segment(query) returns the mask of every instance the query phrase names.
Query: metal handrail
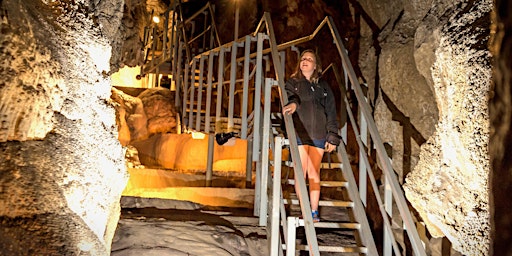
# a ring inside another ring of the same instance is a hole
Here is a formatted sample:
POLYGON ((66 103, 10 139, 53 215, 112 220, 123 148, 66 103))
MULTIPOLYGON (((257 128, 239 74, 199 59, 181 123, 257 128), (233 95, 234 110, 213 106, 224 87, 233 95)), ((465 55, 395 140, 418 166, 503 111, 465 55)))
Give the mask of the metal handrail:
MULTIPOLYGON (((183 18, 183 14, 181 6, 182 5, 181 1, 175 1, 173 7, 166 10, 163 14, 165 18, 163 30, 161 32, 163 36, 163 42, 161 51, 162 53, 157 56, 156 52, 158 45, 154 42, 157 42, 155 38, 144 35, 143 46, 147 54, 145 54, 145 59, 141 69, 140 76, 143 76, 147 73, 151 73, 159 68, 159 66, 173 59, 171 63, 175 63, 171 69, 176 70, 177 61, 176 56, 173 52, 166 54, 167 52, 178 48, 180 42, 179 37, 183 40, 185 49, 187 62, 191 59, 190 43, 211 32, 214 40, 214 45, 222 45, 217 31, 213 8, 210 2, 207 2, 201 9, 197 11, 184 21, 183 18), (192 39, 188 39, 186 32, 186 28, 187 24, 193 23, 195 18, 199 15, 207 12, 211 21, 211 25, 204 28, 205 29, 192 39), (168 35, 169 30, 171 33, 171 37, 169 41, 171 45, 167 47, 168 35), (152 57, 150 62, 146 63, 150 53, 152 57), (173 16, 170 18, 170 12, 173 11, 173 16), (181 31, 181 35, 177 33, 181 31), (169 28, 169 23, 172 26, 169 28)), ((154 34, 160 33, 154 23, 146 27, 147 30, 153 30, 154 34)))
MULTIPOLYGON (((294 165, 294 173, 297 178, 298 190, 296 193, 301 202, 300 206, 304 219, 305 224, 304 227, 310 253, 310 255, 320 255, 316 238, 316 233, 313 222, 309 198, 307 192, 306 183, 303 174, 303 167, 300 161, 296 161, 294 165)), ((256 30, 253 35, 257 33, 264 26, 267 32, 269 39, 270 51, 276 74, 276 79, 281 97, 280 96, 281 105, 284 106, 288 103, 288 99, 284 82, 284 68, 281 61, 281 56, 279 55, 273 25, 271 20, 270 13, 266 12, 260 22, 256 30)), ((292 159, 301 159, 298 150, 297 140, 292 118, 290 115, 284 115, 285 125, 290 144, 290 148, 292 159)))
POLYGON ((402 218, 413 250, 416 255, 426 255, 426 253, 421 240, 417 232, 416 227, 403 192, 399 184, 396 176, 386 152, 383 142, 376 125, 372 117, 370 107, 365 98, 360 85, 358 79, 352 66, 346 50, 342 42, 332 17, 327 17, 329 28, 330 26, 331 33, 335 39, 335 43, 343 62, 344 69, 347 73, 359 104, 360 109, 368 125, 369 131, 377 151, 377 155, 382 165, 385 176, 391 187, 393 196, 397 205, 397 207, 402 218))
MULTIPOLYGON (((403 192, 400 187, 386 152, 381 138, 371 114, 370 107, 365 98, 358 80, 347 54, 332 17, 326 17, 312 34, 280 45, 278 48, 274 42, 270 41, 270 48, 264 50, 263 53, 271 52, 276 72, 276 77, 279 85, 281 96, 281 103, 283 106, 287 104, 287 99, 283 80, 279 78, 282 77, 282 68, 277 51, 299 43, 303 43, 313 39, 324 25, 328 25, 341 58, 344 70, 347 74, 357 99, 364 118, 368 124, 369 132, 376 148, 378 157, 383 167, 383 171, 390 186, 401 217, 402 217, 413 250, 416 255, 426 255, 422 242, 418 234, 403 192)), ((285 117, 286 128, 290 138, 292 158, 299 159, 293 152, 295 146, 293 142, 296 140, 293 128, 287 117, 285 117)), ((268 19, 266 15, 260 22, 255 33, 261 30, 268 19)), ((371 179, 372 185, 376 186, 375 178, 371 179)), ((267 34, 273 33, 267 26, 267 34)), ((311 215, 303 210, 306 217, 311 215)), ((393 238, 393 243, 395 243, 395 252, 398 250, 393 238)), ((382 217, 387 218, 387 213, 382 217)), ((375 186, 373 190, 378 191, 375 186)), ((362 144, 359 144, 362 151, 362 144)), ((381 201, 378 205, 382 205, 381 201)))
MULTIPOLYGON (((392 227, 388 217, 384 216, 389 216, 386 211, 384 204, 382 200, 376 180, 374 175, 370 168, 371 166, 368 157, 368 155, 364 153, 365 147, 363 143, 359 132, 358 125, 355 118, 346 95, 346 91, 343 85, 341 80, 341 76, 335 63, 331 63, 323 72, 323 74, 327 73, 330 69, 335 74, 336 80, 341 91, 342 98, 345 104, 347 114, 355 135, 356 141, 359 147, 359 151, 364 154, 360 154, 363 156, 362 161, 364 161, 367 168, 367 174, 370 180, 374 194, 382 216, 383 216, 384 226, 389 234, 392 234, 392 227)), ((400 255, 399 248, 394 236, 390 236, 390 242, 395 254, 396 255, 400 255)), ((342 148, 344 151, 344 147, 339 147, 342 148)))
MULTIPOLYGON (((284 82, 284 68, 279 51, 307 42, 315 38, 319 31, 328 25, 341 59, 345 76, 349 80, 358 102, 362 117, 368 125, 369 133, 377 151, 377 157, 382 165, 382 169, 391 188, 396 204, 404 223, 413 250, 416 255, 426 255, 413 220, 402 190, 398 183, 395 173, 388 158, 381 138, 371 114, 371 109, 364 96, 363 91, 351 64, 338 32, 331 17, 326 17, 311 35, 303 37, 281 44, 277 44, 271 19, 269 13, 265 13, 259 23, 255 31, 245 38, 248 44, 254 36, 258 38, 258 48, 256 52, 247 54, 243 57, 233 58, 236 54, 237 44, 242 43, 244 37, 201 53, 196 56, 189 58, 185 67, 193 77, 195 71, 189 69, 190 65, 194 66, 197 60, 201 60, 206 55, 210 56, 218 55, 224 57, 224 53, 231 50, 232 59, 231 65, 244 61, 247 65, 247 58, 256 60, 256 66, 261 66, 261 55, 271 55, 275 76, 280 95, 280 100, 282 107, 288 103, 284 82), (264 50, 260 42, 262 33, 270 46, 264 50)), ((311 255, 319 255, 315 229, 312 221, 306 184, 304 179, 298 178, 298 193, 301 203, 301 210, 305 220, 305 230, 311 255)), ((296 139, 296 135, 291 116, 284 116, 284 120, 290 145, 291 154, 293 159, 300 159, 296 139)), ((390 233, 391 226, 387 220, 388 216, 382 208, 382 201, 376 194, 378 203, 381 207, 381 212, 385 220, 386 230, 390 233)), ((355 133, 358 134, 357 125, 354 117, 351 113, 347 99, 345 98, 347 110, 355 133)), ((295 177, 303 177, 301 162, 297 160, 294 164, 295 177)), ((374 191, 378 193, 375 179, 369 170, 367 171, 374 191)), ((223 69, 219 69, 219 77, 218 84, 223 84, 223 69)), ((255 131, 259 128, 258 119, 259 114, 255 112, 255 131)), ((365 148, 358 135, 359 149, 363 152, 365 148)), ((232 87, 236 78, 233 74, 233 69, 231 69, 232 76, 229 82, 232 87)), ((256 79, 260 79, 261 71, 256 69, 256 79)), ((368 159, 363 157, 367 167, 370 166, 368 159)), ((396 241, 392 239, 396 254, 397 250, 396 241)), ((208 72, 209 79, 214 75, 208 72)), ((217 86, 218 90, 222 90, 222 86, 217 86)), ((188 80, 184 80, 186 86, 188 80)), ((191 103, 191 111, 194 110, 191 103)), ((364 180, 367 177, 359 177, 364 180)), ((222 94, 218 93, 217 98, 222 94)))

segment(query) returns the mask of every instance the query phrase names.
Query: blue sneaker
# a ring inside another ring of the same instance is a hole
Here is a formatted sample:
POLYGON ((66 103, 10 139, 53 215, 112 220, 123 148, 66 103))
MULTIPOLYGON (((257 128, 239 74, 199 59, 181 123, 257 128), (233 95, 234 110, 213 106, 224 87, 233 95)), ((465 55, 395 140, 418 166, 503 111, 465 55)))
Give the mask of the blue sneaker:
POLYGON ((312 213, 313 222, 320 222, 319 214, 318 210, 313 210, 312 213))

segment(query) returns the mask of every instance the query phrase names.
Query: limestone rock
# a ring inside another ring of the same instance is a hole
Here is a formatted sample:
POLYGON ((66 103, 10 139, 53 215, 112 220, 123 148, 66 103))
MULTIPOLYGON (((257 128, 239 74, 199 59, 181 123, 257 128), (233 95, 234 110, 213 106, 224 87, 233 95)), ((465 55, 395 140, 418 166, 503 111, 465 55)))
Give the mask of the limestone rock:
POLYGON ((512 193, 512 175, 512 163, 511 159, 512 147, 512 132, 511 128, 512 104, 512 57, 512 47, 512 12, 506 11, 510 6, 510 1, 496 0, 496 16, 493 17, 493 23, 491 26, 491 38, 490 48, 492 52, 494 69, 493 82, 494 87, 492 91, 489 110, 491 126, 491 132, 490 136, 489 147, 491 162, 490 187, 491 235, 492 242, 490 255, 512 255, 512 226, 510 209, 512 209, 512 202, 509 197, 512 193))
MULTIPOLYGON (((208 136, 202 139, 193 139, 190 134, 158 134, 150 137, 148 140, 133 142, 133 146, 137 149, 140 162, 145 166, 152 168, 159 168, 179 170, 193 170, 202 171, 206 170, 206 164, 208 144, 208 136)), ((216 143, 214 144, 213 161, 213 170, 217 171, 239 173, 245 175, 247 153, 247 141, 240 139, 234 139, 233 145, 225 145, 221 146, 216 143)))
POLYGON ((0 3, 1 26, 0 69, 0 179, 2 183, 0 193, 0 250, 3 254, 14 255, 36 254, 45 255, 108 255, 120 212, 119 199, 127 181, 127 173, 124 161, 124 152, 117 138, 114 109, 110 104, 110 82, 107 75, 110 69, 110 41, 116 37, 115 30, 107 29, 119 25, 117 12, 123 7, 123 1, 93 1, 99 4, 78 2, 13 1, 7 0, 0 3), (106 15, 99 18, 95 15, 106 15))
POLYGON ((119 138, 123 145, 125 146, 133 142, 142 141, 147 139, 151 136, 157 134, 176 133, 176 112, 174 108, 174 97, 173 92, 165 88, 158 87, 144 90, 137 96, 132 96, 118 89, 113 88, 111 97, 116 107, 117 113, 117 121, 119 133, 119 138))
POLYGON ((168 133, 166 132, 175 133, 176 131, 176 111, 174 108, 174 94, 169 89, 159 87, 145 90, 137 97, 141 99, 143 104, 145 113, 147 117, 148 123, 147 128, 150 135, 158 133, 168 133))
POLYGON ((405 187, 407 197, 426 223, 430 232, 434 237, 445 236, 452 242, 454 248, 466 255, 487 255, 489 247, 489 232, 488 183, 489 161, 487 146, 489 134, 489 120, 487 102, 491 79, 490 56, 487 48, 489 17, 492 6, 491 0, 468 3, 458 3, 448 8, 444 14, 448 21, 440 25, 439 46, 435 51, 435 62, 431 69, 436 99, 439 110, 439 119, 434 133, 423 146, 419 162, 415 169, 407 177, 405 187))
POLYGON ((124 147, 132 141, 135 141, 147 139, 149 135, 147 128, 147 118, 142 101, 138 98, 125 93, 119 89, 113 88, 111 98, 116 108, 116 120, 119 132, 119 139, 124 147))

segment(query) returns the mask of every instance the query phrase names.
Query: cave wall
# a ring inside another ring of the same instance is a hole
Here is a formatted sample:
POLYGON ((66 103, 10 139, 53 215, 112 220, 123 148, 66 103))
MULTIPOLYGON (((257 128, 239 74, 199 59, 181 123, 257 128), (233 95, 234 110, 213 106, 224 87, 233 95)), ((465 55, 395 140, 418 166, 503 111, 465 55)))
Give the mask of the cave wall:
POLYGON ((489 247, 489 221, 488 188, 489 159, 487 147, 489 131, 488 101, 491 77, 490 55, 487 46, 490 33, 490 14, 493 5, 491 1, 418 1, 399 3, 395 1, 359 1, 360 7, 357 11, 364 14, 361 29, 360 68, 370 87, 374 89, 375 119, 384 142, 392 146, 393 166, 404 185, 406 196, 427 226, 431 237, 447 237, 455 250, 467 255, 487 255, 489 247))
POLYGON ((112 47, 117 48, 121 37, 117 32, 121 22, 124 1, 17 1, 5 0, 0 2, 1 27, 0 48, 0 207, 0 252, 9 255, 109 255, 111 243, 120 213, 119 199, 127 181, 127 173, 124 160, 124 152, 117 138, 114 110, 110 102, 110 83, 109 76, 112 47))
POLYGON ((434 50, 435 60, 430 70, 432 74, 434 93, 439 111, 439 119, 434 133, 422 147, 419 163, 407 177, 404 189, 409 200, 422 217, 434 237, 446 236, 456 250, 466 255, 488 255, 490 235, 488 194, 489 154, 488 150, 489 128, 488 104, 491 76, 490 56, 488 48, 488 41, 490 33, 490 13, 493 6, 491 1, 475 1, 473 2, 456 2, 443 8, 434 8, 426 17, 440 23, 431 23, 427 26, 434 26, 434 32, 439 35, 439 46, 434 50))
POLYGON ((491 255, 512 255, 512 218, 510 212, 512 208, 512 200, 509 199, 512 192, 512 154, 512 132, 511 128, 512 106, 512 57, 512 16, 509 10, 512 8, 510 1, 497 0, 496 3, 494 21, 492 26, 494 35, 491 41, 491 49, 494 57, 493 61, 494 69, 493 86, 492 95, 489 108, 491 124, 491 133, 489 145, 490 155, 492 170, 489 176, 491 193, 490 198, 491 220, 491 255))

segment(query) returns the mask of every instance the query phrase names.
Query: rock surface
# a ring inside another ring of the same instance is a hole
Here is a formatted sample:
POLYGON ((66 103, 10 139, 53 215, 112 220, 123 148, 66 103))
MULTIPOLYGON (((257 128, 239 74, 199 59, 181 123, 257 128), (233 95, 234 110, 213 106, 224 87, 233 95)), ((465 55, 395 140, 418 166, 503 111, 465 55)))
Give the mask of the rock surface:
POLYGON ((435 61, 431 69, 435 96, 439 112, 439 119, 434 133, 422 147, 419 163, 407 177, 404 188, 408 198, 427 224, 430 232, 434 237, 445 236, 450 240, 454 248, 466 255, 487 255, 489 248, 489 196, 488 191, 489 157, 488 146, 489 130, 488 101, 491 79, 490 53, 486 46, 489 38, 489 17, 492 6, 491 0, 467 3, 457 3, 427 15, 427 20, 435 20, 430 16, 443 17, 434 31, 438 31, 439 45, 435 50, 435 61))
POLYGON ((252 209, 241 209, 231 208, 216 210, 208 210, 202 205, 184 201, 143 198, 123 197, 121 201, 123 213, 114 237, 111 256, 138 255, 221 255, 260 256, 269 255, 266 237, 266 228, 258 226, 258 218, 252 215, 252 209))
POLYGON ((491 27, 492 31, 492 38, 490 46, 493 56, 496 56, 493 61, 494 69, 493 80, 494 84, 493 95, 491 95, 489 111, 491 123, 491 133, 489 146, 492 168, 489 182, 492 193, 490 196, 491 222, 491 250, 490 255, 512 255, 512 224, 510 210, 512 207, 512 200, 509 199, 512 192, 512 175, 512 160, 511 156, 512 148, 512 131, 511 127, 512 105, 512 57, 512 18, 512 14, 508 11, 511 6, 510 1, 496 0, 496 20, 491 27))
POLYGON ((360 67, 364 76, 368 81, 370 101, 375 103, 374 117, 383 140, 392 147, 393 166, 401 182, 405 182, 404 188, 408 199, 426 224, 430 234, 435 237, 447 236, 455 250, 467 255, 487 255, 489 243, 489 214, 488 185, 489 161, 487 147, 489 120, 487 102, 489 95, 491 75, 490 56, 486 46, 489 35, 491 1, 466 2, 462 1, 416 1, 400 3, 393 1, 377 2, 359 1, 361 8, 354 11, 361 13, 364 20, 361 31, 360 67))
POLYGON ((16 1, 1 1, 0 74, 0 179, 1 183, 0 198, 0 250, 3 254, 14 255, 42 254, 49 255, 105 255, 109 253, 112 240, 120 214, 119 198, 128 178, 124 161, 124 152, 117 138, 114 110, 110 104, 110 82, 107 74, 110 70, 111 42, 119 40, 113 32, 120 24, 123 1, 75 2, 16 1))

